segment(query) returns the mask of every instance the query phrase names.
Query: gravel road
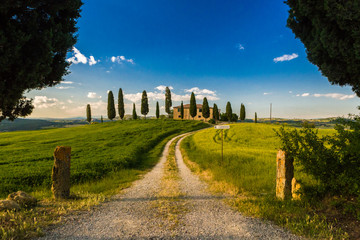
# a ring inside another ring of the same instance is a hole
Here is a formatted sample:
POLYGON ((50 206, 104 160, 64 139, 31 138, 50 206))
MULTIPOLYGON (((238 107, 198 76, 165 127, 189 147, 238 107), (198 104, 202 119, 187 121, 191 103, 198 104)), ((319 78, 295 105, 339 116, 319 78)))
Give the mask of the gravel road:
POLYGON ((172 219, 160 217, 158 209, 159 200, 157 196, 161 190, 161 182, 164 175, 164 165, 172 139, 167 144, 164 150, 160 161, 144 178, 135 182, 132 186, 113 198, 108 202, 102 204, 91 211, 74 217, 67 217, 63 224, 48 231, 45 236, 39 239, 129 239, 300 239, 295 236, 270 223, 265 223, 259 220, 246 217, 233 210, 223 202, 222 197, 212 195, 207 190, 206 184, 200 181, 198 177, 191 172, 184 163, 181 154, 178 143, 175 151, 180 177, 178 181, 181 191, 181 200, 169 198, 168 201, 176 201, 182 206, 176 218, 177 225, 169 224, 172 219), (172 226, 170 230, 168 226, 172 226))

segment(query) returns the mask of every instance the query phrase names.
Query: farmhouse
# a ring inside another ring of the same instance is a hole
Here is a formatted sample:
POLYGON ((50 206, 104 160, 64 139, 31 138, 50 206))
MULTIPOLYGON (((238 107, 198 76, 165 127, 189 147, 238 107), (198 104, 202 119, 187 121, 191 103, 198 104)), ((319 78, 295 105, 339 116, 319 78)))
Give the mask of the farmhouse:
MULTIPOLYGON (((197 113, 195 117, 194 116, 194 120, 203 120, 204 122, 205 118, 202 115, 202 104, 197 104, 197 113)), ((182 119, 191 120, 193 119, 190 114, 190 104, 185 104, 187 105, 183 105, 184 109, 184 118, 182 119)), ((177 107, 173 107, 173 119, 181 119, 181 106, 175 106, 177 107)), ((206 119, 209 120, 213 115, 213 109, 212 107, 208 107, 210 108, 210 117, 206 119)))

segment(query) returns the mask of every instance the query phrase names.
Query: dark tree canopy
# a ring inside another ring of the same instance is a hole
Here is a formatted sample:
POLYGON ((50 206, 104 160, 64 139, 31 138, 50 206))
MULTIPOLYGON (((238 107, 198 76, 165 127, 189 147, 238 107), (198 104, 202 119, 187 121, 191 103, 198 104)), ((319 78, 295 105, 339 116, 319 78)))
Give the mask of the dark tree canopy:
POLYGON ((226 109, 226 115, 228 120, 230 121, 232 118, 232 110, 231 103, 229 102, 227 102, 226 109))
POLYGON ((310 62, 318 66, 323 75, 326 76, 331 84, 337 84, 341 86, 350 85, 355 93, 360 97, 360 15, 360 4, 359 0, 323 0, 319 1, 305 0, 288 0, 285 2, 290 8, 287 22, 287 26, 291 28, 296 37, 302 41, 306 48, 307 56, 310 62))
POLYGON ((244 104, 241 104, 240 113, 240 120, 243 121, 244 121, 246 117, 246 113, 244 104))
POLYGON ((204 97, 203 101, 202 110, 202 114, 205 119, 206 119, 210 117, 210 110, 208 102, 206 97, 204 97))
POLYGON ((118 111, 120 119, 123 119, 124 118, 125 110, 124 106, 123 93, 122 89, 120 87, 118 95, 118 111))
POLYGON ((197 108, 196 103, 195 95, 192 91, 190 101, 190 107, 189 112, 190 110, 190 115, 194 120, 195 115, 196 117, 197 112, 197 108))
POLYGON ((220 117, 219 114, 219 112, 217 104, 214 103, 213 110, 213 119, 215 119, 215 121, 218 121, 220 117))
POLYGON ((133 120, 136 120, 137 119, 137 115, 136 110, 135 103, 133 103, 133 109, 132 116, 133 120))
POLYGON ((255 111, 255 123, 257 123, 257 113, 255 111))
POLYGON ((101 114, 101 119, 100 120, 102 124, 103 122, 103 116, 101 114))
POLYGON ((157 100, 156 105, 156 118, 159 119, 160 115, 159 104, 157 100))
POLYGON ((112 91, 109 91, 108 93, 108 97, 107 114, 109 119, 111 120, 115 118, 116 114, 114 101, 114 97, 112 91))
POLYGON ((180 116, 182 120, 184 117, 184 110, 183 101, 181 101, 180 112, 180 116))
POLYGON ((142 113, 145 117, 146 120, 146 115, 147 115, 149 111, 149 107, 147 94, 145 90, 144 90, 142 94, 141 105, 141 115, 142 113))
POLYGON ((90 123, 91 121, 91 109, 90 104, 87 104, 86 111, 86 117, 88 122, 90 123))
POLYGON ((24 117, 32 113, 33 108, 32 101, 27 99, 24 95, 25 92, 34 89, 40 89, 53 86, 59 83, 67 72, 69 64, 66 60, 66 54, 76 42, 76 20, 80 15, 81 0, 65 0, 61 1, 49 0, 18 1, 2 0, 0 6, 0 117, 0 121, 6 119, 13 120, 19 117, 24 117))
POLYGON ((171 113, 171 112, 170 108, 172 107, 171 92, 169 88, 170 87, 166 87, 165 92, 165 112, 169 114, 171 113))

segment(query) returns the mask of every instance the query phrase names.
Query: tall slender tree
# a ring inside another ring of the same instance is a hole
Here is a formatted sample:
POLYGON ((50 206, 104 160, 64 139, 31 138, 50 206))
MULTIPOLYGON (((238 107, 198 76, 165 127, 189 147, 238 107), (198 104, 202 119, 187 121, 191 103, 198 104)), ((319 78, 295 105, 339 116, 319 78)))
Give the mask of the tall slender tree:
POLYGON ((90 104, 87 104, 86 110, 86 114, 87 120, 90 124, 91 121, 91 109, 90 104))
POLYGON ((184 117, 184 110, 183 101, 181 101, 180 112, 180 116, 182 120, 184 117))
POLYGON ((213 119, 216 121, 220 120, 219 119, 219 111, 217 106, 218 105, 214 103, 213 110, 213 119))
POLYGON ((195 115, 196 117, 197 111, 196 100, 194 92, 191 93, 190 104, 190 115, 193 119, 194 120, 195 115))
POLYGON ((123 93, 122 88, 119 89, 118 98, 118 111, 120 119, 123 120, 125 112, 124 103, 123 97, 123 93))
POLYGON ((142 94, 141 107, 141 115, 142 113, 145 117, 146 120, 146 115, 147 115, 149 111, 149 107, 147 94, 145 90, 144 90, 142 94))
POLYGON ((171 92, 169 88, 170 87, 166 87, 165 92, 165 112, 168 113, 169 116, 171 112, 171 110, 170 108, 172 107, 171 92))
POLYGON ((103 122, 103 116, 101 114, 101 120, 100 120, 102 124, 103 122))
POLYGON ((133 103, 133 109, 132 116, 133 120, 136 120, 137 119, 137 115, 136 110, 135 103, 133 103))
POLYGON ((160 115, 159 104, 157 100, 156 105, 156 118, 159 119, 160 115))
POLYGON ((108 100, 107 111, 108 119, 113 120, 115 118, 116 114, 114 101, 114 97, 112 91, 109 91, 108 94, 108 100))
POLYGON ((202 115, 205 119, 205 120, 210 117, 210 110, 208 102, 206 97, 205 96, 203 100, 202 111, 202 115))
POLYGON ((255 111, 255 123, 257 123, 257 113, 255 111))
POLYGON ((228 100, 226 107, 226 115, 228 119, 229 123, 231 121, 232 117, 232 109, 231 104, 228 100))
POLYGON ((243 121, 245 120, 246 116, 245 108, 244 104, 241 103, 240 114, 240 120, 243 121))

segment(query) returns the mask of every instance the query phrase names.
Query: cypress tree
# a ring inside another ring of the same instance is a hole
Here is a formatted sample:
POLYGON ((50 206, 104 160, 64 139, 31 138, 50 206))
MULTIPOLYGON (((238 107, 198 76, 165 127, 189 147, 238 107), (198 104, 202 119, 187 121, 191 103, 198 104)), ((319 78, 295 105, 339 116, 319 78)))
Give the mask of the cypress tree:
POLYGON ((205 119, 205 120, 210 117, 210 111, 208 102, 206 97, 205 96, 203 100, 202 111, 202 115, 205 119))
POLYGON ((116 114, 115 110, 114 97, 112 91, 109 91, 108 96, 108 100, 107 111, 108 119, 113 120, 115 118, 116 114))
POLYGON ((142 113, 145 117, 146 120, 146 115, 147 115, 149 111, 149 107, 147 95, 146 91, 144 90, 142 94, 141 107, 141 115, 142 113))
POLYGON ((217 106, 218 105, 214 103, 213 110, 213 119, 216 121, 220 120, 219 119, 219 111, 217 106))
POLYGON ((123 92, 121 88, 119 89, 118 98, 118 110, 120 119, 123 120, 125 112, 124 103, 123 96, 123 92))
POLYGON ((192 92, 190 100, 190 115, 193 119, 194 121, 194 117, 195 117, 197 113, 197 109, 195 96, 194 92, 192 92))
POLYGON ((245 108, 244 104, 241 103, 240 114, 240 120, 243 121, 245 120, 246 116, 245 108))
POLYGON ((229 123, 231 121, 232 117, 232 110, 231 103, 229 102, 227 102, 226 109, 226 115, 228 119, 229 123))
POLYGON ((257 113, 255 111, 255 123, 257 123, 257 113))
POLYGON ((90 104, 87 104, 86 113, 87 120, 90 124, 91 120, 91 109, 90 104))
POLYGON ((101 123, 103 123, 103 116, 101 114, 101 123))
POLYGON ((133 103, 133 109, 132 116, 133 120, 136 120, 137 119, 137 115, 136 110, 135 103, 133 103))
POLYGON ((171 91, 170 91, 169 87, 166 87, 165 92, 165 112, 169 114, 171 113, 171 110, 170 109, 172 105, 171 95, 171 91))
POLYGON ((158 120, 160 116, 159 109, 159 104, 157 100, 156 105, 156 117, 158 120))
POLYGON ((183 101, 181 101, 180 114, 182 120, 184 117, 184 110, 183 101))

